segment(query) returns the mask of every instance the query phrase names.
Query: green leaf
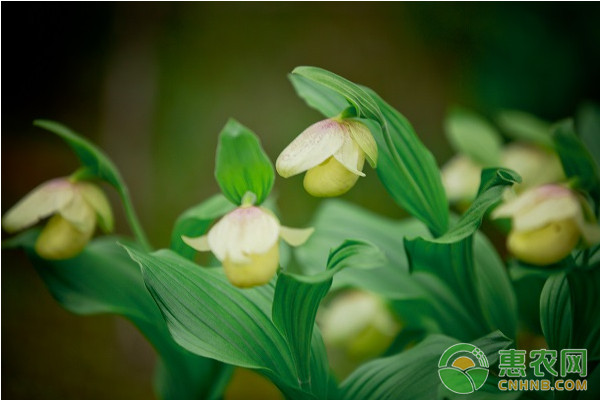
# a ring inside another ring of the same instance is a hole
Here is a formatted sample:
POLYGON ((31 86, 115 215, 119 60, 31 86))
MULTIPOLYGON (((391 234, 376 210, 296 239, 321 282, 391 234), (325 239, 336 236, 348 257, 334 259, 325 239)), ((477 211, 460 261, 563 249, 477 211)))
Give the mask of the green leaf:
POLYGON ((137 239, 141 245, 148 249, 151 248, 144 232, 139 222, 131 201, 128 188, 122 178, 118 170, 111 160, 99 149, 81 136, 58 122, 47 120, 35 120, 33 125, 47 130, 61 137, 71 148, 77 156, 84 167, 83 175, 92 177, 103 180, 111 184, 118 192, 123 202, 123 204, 128 221, 137 239))
POLYGON ((433 240, 438 243, 452 243, 463 239, 475 233, 481 224, 482 219, 489 208, 499 202, 506 187, 516 183, 520 183, 521 179, 519 175, 513 171, 503 168, 490 168, 482 170, 479 193, 469 208, 452 228, 441 237, 433 240))
POLYGON ((295 74, 289 74, 288 76, 298 95, 311 107, 319 111, 329 118, 337 116, 343 110, 349 106, 348 101, 341 95, 336 92, 329 90, 305 77, 295 74))
MULTIPOLYGON (((382 100, 375 92, 357 85, 331 72, 316 67, 298 67, 292 72, 292 76, 300 76, 305 79, 292 80, 299 95, 305 99, 309 105, 316 108, 327 116, 331 116, 335 107, 343 106, 340 95, 355 108, 356 114, 359 118, 370 120, 369 126, 378 144, 378 175, 396 202, 408 211, 426 223, 435 234, 442 234, 448 227, 448 206, 439 171, 432 155, 419 140, 410 124, 405 117, 382 100), (312 84, 308 86, 307 80, 312 84)), ((345 108, 339 108, 338 113, 342 112, 345 108)))
MULTIPOLYGON (((122 316, 128 319, 139 329, 155 348, 160 357, 157 373, 156 388, 160 399, 189 399, 208 398, 215 399, 221 397, 221 391, 214 388, 212 382, 225 374, 227 377, 230 372, 228 367, 211 360, 197 356, 183 349, 173 341, 159 310, 146 289, 139 268, 116 243, 117 238, 108 236, 91 241, 79 255, 71 259, 55 261, 40 258, 35 252, 33 247, 38 234, 37 230, 30 230, 12 239, 8 245, 23 247, 34 266, 55 299, 66 309, 79 315, 112 314, 122 316)), ((118 238, 125 243, 126 239, 118 238)), ((128 242, 128 246, 136 246, 128 242)))
POLYGON ((274 170, 271 162, 261 146, 259 140, 255 134, 237 121, 230 119, 220 133, 219 144, 217 150, 215 169, 215 177, 224 195, 232 202, 238 205, 242 203, 242 199, 247 192, 253 193, 256 197, 256 204, 261 204, 269 194, 272 188, 274 180, 274 170))
POLYGON ((580 188, 587 191, 596 193, 596 197, 600 196, 600 185, 598 167, 594 160, 585 146, 575 133, 572 120, 567 120, 558 124, 554 130, 553 137, 557 152, 561 160, 565 173, 568 178, 575 178, 577 183, 580 188))
MULTIPOLYGON (((393 399, 437 399, 441 384, 438 374, 438 361, 445 350, 452 345, 457 343, 456 339, 440 335, 432 335, 413 348, 394 356, 374 360, 361 366, 344 381, 341 386, 343 399, 376 399, 380 400, 393 399)), ((472 342, 486 354, 491 366, 497 359, 497 351, 507 347, 512 342, 497 331, 472 342)))
MULTIPOLYGON (((222 269, 201 267, 169 250, 162 250, 149 254, 127 247, 131 257, 141 265, 146 285, 162 311, 172 335, 176 342, 193 353, 238 366, 254 369, 271 379, 288 398, 316 398, 312 393, 318 393, 331 388, 326 363, 326 357, 320 334, 315 330, 308 334, 314 323, 313 311, 302 310, 299 314, 290 313, 290 308, 296 308, 301 304, 281 304, 282 310, 276 312, 277 327, 271 318, 275 288, 273 283, 256 288, 240 290, 229 283, 222 269), (310 383, 301 379, 307 376, 311 377, 310 383), (299 332, 291 332, 290 324, 299 332), (310 348, 306 343, 310 337, 310 348)), ((296 277, 283 275, 282 285, 277 295, 289 302, 295 301, 287 292, 286 285, 290 285, 304 293, 303 298, 312 302, 312 307, 316 307, 320 301, 321 282, 315 285, 300 283, 301 289, 296 285, 296 277)))
POLYGON ((569 348, 573 329, 572 325, 571 302, 569 287, 565 272, 550 276, 544 286, 540 298, 540 314, 542 331, 550 349, 559 350, 569 348))
MULTIPOLYGON (((321 376, 311 376, 311 357, 315 358, 315 354, 311 354, 311 344, 314 340, 313 330, 316 314, 321 301, 330 289, 334 273, 352 264, 347 261, 352 258, 361 260, 380 256, 378 249, 367 243, 355 241, 347 241, 330 254, 327 264, 327 269, 319 274, 311 276, 302 276, 286 273, 279 274, 274 295, 272 314, 273 322, 289 344, 301 387, 318 394, 326 399, 328 373, 321 376)), ((317 361, 326 365, 326 358, 317 361)))
MULTIPOLYGON (((355 263, 352 268, 341 271, 335 275, 333 288, 352 287, 374 292, 391 301, 394 309, 404 321, 405 328, 425 329, 429 332, 442 332, 466 340, 486 331, 488 325, 501 329, 514 338, 516 322, 515 296, 502 261, 484 236, 476 234, 474 244, 474 276, 478 302, 482 304, 483 322, 470 315, 452 290, 443 282, 432 275, 417 279, 409 273, 409 264, 404 250, 403 237, 427 236, 427 229, 420 221, 413 219, 398 221, 388 219, 341 200, 333 199, 322 202, 310 225, 315 227, 315 232, 307 242, 294 250, 297 261, 307 273, 317 273, 316 266, 325 264, 329 250, 350 238, 375 242, 388 261, 380 259, 369 268, 361 268, 365 262, 349 257, 348 262, 355 263)), ((436 258, 434 265, 440 264, 436 258)))
POLYGON ((514 110, 504 110, 497 114, 497 123, 508 136, 516 140, 520 140, 533 143, 548 148, 553 148, 553 142, 551 136, 551 124, 525 112, 514 110))
POLYGON ((572 323, 573 327, 571 337, 571 348, 584 348, 588 350, 588 359, 593 360, 600 360, 600 320, 597 316, 600 305, 600 298, 597 293, 600 293, 600 268, 585 270, 575 270, 570 272, 567 276, 570 294, 572 323))
POLYGON ((500 161, 502 139, 500 135, 492 125, 482 117, 468 110, 456 107, 449 112, 445 121, 445 129, 448 140, 456 152, 463 153, 476 162, 484 166, 495 166, 500 165, 500 161))
POLYGON ((224 196, 219 194, 211 197, 203 202, 183 212, 177 219, 171 235, 171 243, 170 248, 179 254, 191 260, 197 252, 182 241, 181 236, 195 237, 204 235, 214 220, 231 211, 236 207, 228 200, 224 196))
POLYGON ((597 166, 600 166, 600 105, 593 103, 586 103, 579 107, 576 114, 575 125, 576 131, 579 136, 594 159, 597 166))

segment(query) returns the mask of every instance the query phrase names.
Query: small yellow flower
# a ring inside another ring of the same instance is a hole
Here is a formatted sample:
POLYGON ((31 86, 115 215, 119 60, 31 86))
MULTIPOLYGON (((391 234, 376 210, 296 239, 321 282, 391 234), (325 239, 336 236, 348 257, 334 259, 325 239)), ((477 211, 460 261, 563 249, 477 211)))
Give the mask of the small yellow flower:
POLYGON ((293 246, 298 246, 304 243, 313 232, 314 228, 302 229, 297 229, 281 226, 278 220, 272 213, 261 207, 249 205, 242 205, 226 215, 210 229, 207 235, 195 238, 182 237, 185 243, 199 251, 212 251, 217 258, 222 262, 226 275, 232 284, 243 288, 267 284, 276 273, 279 267, 279 237, 283 238, 286 242, 293 246))
POLYGON ((100 188, 88 182, 73 182, 66 178, 58 178, 40 185, 4 214, 2 221, 2 227, 8 232, 16 232, 32 226, 44 218, 51 217, 37 239, 35 246, 35 250, 41 257, 49 259, 64 259, 76 256, 85 246, 92 236, 97 222, 104 231, 110 231, 113 227, 113 218, 109 202, 100 188))
POLYGON ((557 185, 544 185, 527 191, 496 208, 492 214, 492 218, 512 218, 512 229, 507 238, 507 248, 516 258, 529 263, 542 266, 555 263, 566 257, 574 248, 581 238, 587 246, 600 241, 600 227, 594 222, 589 222, 586 218, 594 218, 584 212, 583 204, 574 192, 564 187, 557 185))
POLYGON ((307 193, 317 197, 331 197, 343 194, 352 188, 360 176, 364 177, 363 169, 365 158, 374 169, 377 161, 377 146, 371 133, 365 124, 354 120, 333 118, 318 122, 310 126, 297 137, 285 148, 276 161, 276 168, 279 174, 285 178, 293 176, 306 171, 303 183, 307 193))

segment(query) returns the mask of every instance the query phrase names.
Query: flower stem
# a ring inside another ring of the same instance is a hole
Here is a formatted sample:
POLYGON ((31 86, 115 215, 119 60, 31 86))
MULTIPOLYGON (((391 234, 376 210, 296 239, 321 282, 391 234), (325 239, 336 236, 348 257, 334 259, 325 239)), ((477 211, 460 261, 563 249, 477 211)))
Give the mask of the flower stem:
POLYGON ((129 192, 125 185, 121 185, 119 189, 119 193, 122 200, 126 217, 136 239, 142 246, 145 250, 149 251, 153 250, 140 223, 133 206, 129 192))

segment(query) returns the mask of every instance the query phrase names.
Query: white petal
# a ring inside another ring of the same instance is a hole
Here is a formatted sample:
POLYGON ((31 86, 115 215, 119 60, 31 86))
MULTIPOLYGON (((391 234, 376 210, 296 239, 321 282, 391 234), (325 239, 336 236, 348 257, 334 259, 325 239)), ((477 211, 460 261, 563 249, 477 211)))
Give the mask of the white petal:
POLYGON ((280 237, 292 246, 299 246, 305 243, 312 234, 314 232, 314 228, 307 228, 303 229, 280 226, 280 237))
POLYGON ((114 224, 112 212, 109 201, 103 191, 97 186, 93 184, 85 182, 80 182, 76 184, 76 186, 86 202, 90 205, 97 215, 99 227, 106 232, 112 231, 114 224))
POLYGON ((210 251, 210 247, 208 243, 208 237, 207 235, 203 235, 203 236, 192 238, 185 236, 181 236, 182 240, 189 246, 193 248, 198 251, 210 251))
POLYGON ((36 188, 14 206, 6 212, 2 220, 2 225, 6 231, 11 232, 18 231, 33 225, 42 219, 47 217, 54 213, 66 204, 71 201, 74 192, 73 187, 65 178, 50 180, 36 188))
POLYGON ((279 236, 279 222, 275 217, 261 208, 253 206, 251 207, 240 207, 226 215, 208 232, 208 243, 210 248, 217 258, 221 261, 228 259, 235 263, 242 263, 251 261, 249 256, 253 254, 261 254, 267 252, 277 240, 279 236))
POLYGON ((492 218, 497 218, 512 217, 518 213, 523 212, 550 197, 572 196, 572 193, 566 188, 556 185, 544 185, 524 192, 513 200, 501 205, 494 210, 492 214, 492 218))
POLYGON ((347 133, 343 144, 334 155, 334 158, 349 171, 356 175, 364 177, 365 175, 362 171, 364 163, 364 153, 352 138, 347 133))
POLYGON ((78 229, 82 231, 86 230, 91 225, 89 224, 95 225, 96 217, 94 209, 87 203, 79 191, 75 191, 70 201, 61 207, 58 211, 62 217, 78 229))
POLYGON ((568 219, 578 218, 581 214, 580 204, 574 196, 562 196, 549 198, 533 206, 519 212, 513 216, 513 230, 518 231, 528 231, 540 228, 552 222, 568 219))
POLYGON ((277 171, 282 177, 287 178, 305 171, 320 164, 335 153, 344 144, 344 140, 347 135, 340 123, 331 119, 327 119, 314 124, 309 127, 291 142, 282 152, 277 159, 276 164, 277 171))
POLYGON ((366 125, 361 122, 352 120, 348 120, 346 123, 349 129, 350 136, 364 153, 367 160, 373 169, 377 164, 378 152, 377 145, 372 134, 366 125))

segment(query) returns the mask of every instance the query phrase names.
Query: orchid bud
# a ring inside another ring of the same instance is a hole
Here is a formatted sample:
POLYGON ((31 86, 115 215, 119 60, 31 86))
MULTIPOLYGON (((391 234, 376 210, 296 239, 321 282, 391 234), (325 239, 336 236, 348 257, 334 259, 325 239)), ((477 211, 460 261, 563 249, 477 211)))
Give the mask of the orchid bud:
POLYGON ((338 196, 345 193, 352 188, 360 177, 364 177, 363 169, 365 158, 374 169, 377 161, 377 145, 371 133, 365 124, 356 120, 332 118, 318 122, 310 126, 297 137, 285 148, 276 161, 276 168, 279 174, 285 178, 293 176, 306 171, 303 183, 306 191, 310 194, 317 197, 329 197, 338 196))
POLYGON ((113 218, 109 202, 100 188, 88 182, 74 182, 66 178, 58 178, 40 185, 4 214, 2 221, 2 225, 5 230, 12 233, 25 229, 48 217, 51 217, 37 239, 35 245, 35 250, 41 257, 49 259, 66 259, 76 256, 85 246, 92 236, 95 229, 96 223, 106 232, 113 229, 113 218))
POLYGON ((541 266, 555 263, 567 257, 582 238, 585 245, 589 245, 600 242, 600 228, 595 221, 591 222, 587 220, 593 218, 585 213, 584 205, 575 193, 564 187, 557 185, 545 185, 526 191, 517 197, 496 208, 492 214, 492 218, 512 218, 512 227, 507 239, 507 248, 518 259, 528 263, 541 266))
POLYGON ((277 218, 271 213, 263 208, 251 205, 242 205, 226 215, 211 228, 207 235, 195 238, 182 237, 185 243, 199 251, 211 251, 222 264, 229 281, 235 286, 243 288, 267 284, 276 273, 279 267, 279 237, 283 238, 286 242, 293 246, 299 246, 307 240, 314 230, 313 228, 303 229, 297 229, 281 226, 277 218))

